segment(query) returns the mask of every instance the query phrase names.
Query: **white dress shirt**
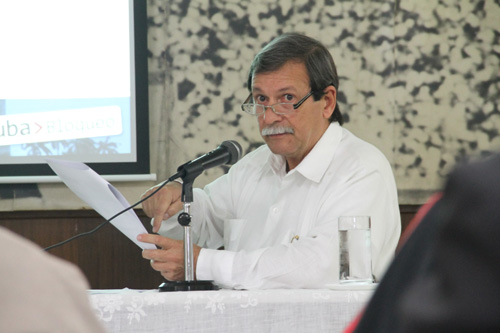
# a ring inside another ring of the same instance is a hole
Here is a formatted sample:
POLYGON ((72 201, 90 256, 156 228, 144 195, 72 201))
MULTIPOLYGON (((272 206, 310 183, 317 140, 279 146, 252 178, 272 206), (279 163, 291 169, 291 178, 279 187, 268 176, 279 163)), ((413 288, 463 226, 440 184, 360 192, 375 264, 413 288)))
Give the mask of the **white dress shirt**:
MULTIPOLYGON (((339 266, 338 233, 337 226, 339 216, 371 215, 372 264, 374 276, 379 280, 393 256, 401 231, 397 191, 391 167, 384 155, 372 145, 359 139, 337 123, 332 123, 316 145, 297 167, 287 173, 285 159, 281 156, 273 154, 265 144, 247 155, 230 168, 229 172, 208 185, 203 189, 194 189, 194 199, 191 207, 193 240, 203 247, 197 261, 196 275, 198 280, 214 280, 220 287, 241 289, 292 288, 324 288, 325 284, 338 282, 339 266), (223 245, 225 250, 216 250, 223 245)), ((175 216, 162 223, 159 233, 168 237, 182 239, 182 229, 175 216)))

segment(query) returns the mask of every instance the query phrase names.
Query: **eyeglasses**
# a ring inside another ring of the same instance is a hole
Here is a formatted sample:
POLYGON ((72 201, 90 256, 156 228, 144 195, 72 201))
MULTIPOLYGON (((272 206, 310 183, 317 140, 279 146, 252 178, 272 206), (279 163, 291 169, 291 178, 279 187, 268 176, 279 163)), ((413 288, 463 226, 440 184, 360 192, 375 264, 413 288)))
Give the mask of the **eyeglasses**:
POLYGON ((300 107, 313 93, 313 91, 311 91, 295 104, 291 103, 278 103, 268 106, 260 104, 252 103, 247 103, 253 98, 251 93, 241 106, 241 110, 252 115, 258 116, 265 113, 266 108, 271 108, 274 113, 280 115, 285 115, 293 113, 296 109, 300 107))

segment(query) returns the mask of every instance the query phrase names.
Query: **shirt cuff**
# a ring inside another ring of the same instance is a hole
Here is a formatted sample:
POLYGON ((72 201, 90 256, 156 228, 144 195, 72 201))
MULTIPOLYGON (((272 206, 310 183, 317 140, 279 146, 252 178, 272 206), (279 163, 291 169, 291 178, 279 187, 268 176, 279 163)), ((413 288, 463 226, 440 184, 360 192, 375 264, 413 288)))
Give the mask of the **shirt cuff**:
POLYGON ((232 277, 232 269, 233 263, 236 253, 234 252, 222 250, 217 250, 202 248, 197 260, 196 274, 197 280, 213 280, 219 287, 226 288, 233 288, 232 277))

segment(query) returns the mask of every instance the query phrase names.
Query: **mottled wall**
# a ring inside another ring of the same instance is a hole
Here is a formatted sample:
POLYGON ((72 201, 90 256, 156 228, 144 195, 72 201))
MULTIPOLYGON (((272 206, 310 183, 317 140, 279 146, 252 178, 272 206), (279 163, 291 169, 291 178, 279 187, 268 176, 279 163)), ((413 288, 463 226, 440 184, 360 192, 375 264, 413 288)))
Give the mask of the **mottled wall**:
MULTIPOLYGON (((347 119, 345 127, 380 148, 389 159, 394 169, 402 203, 422 203, 432 191, 439 189, 449 169, 465 156, 485 155, 500 148, 499 78, 500 32, 500 4, 498 0, 477 1, 457 0, 442 1, 428 0, 374 1, 295 0, 289 1, 171 1, 149 0, 150 95, 152 131, 151 135, 153 171, 162 179, 173 173, 178 165, 214 148, 225 139, 238 140, 247 152, 262 143, 255 119, 241 112, 239 106, 248 94, 245 85, 249 64, 260 48, 280 33, 291 31, 302 32, 323 42, 331 51, 337 64, 340 80, 339 98, 341 108, 347 119)), ((221 168, 211 170, 198 178, 198 185, 202 185, 224 172, 221 168)))

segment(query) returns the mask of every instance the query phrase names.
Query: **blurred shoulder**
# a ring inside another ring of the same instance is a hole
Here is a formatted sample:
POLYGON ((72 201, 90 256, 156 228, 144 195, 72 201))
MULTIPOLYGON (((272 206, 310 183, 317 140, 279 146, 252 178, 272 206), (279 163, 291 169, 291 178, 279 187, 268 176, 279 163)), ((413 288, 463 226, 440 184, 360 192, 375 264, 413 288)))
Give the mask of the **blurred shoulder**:
POLYGON ((494 194, 500 196, 500 154, 497 153, 488 157, 458 164, 450 174, 447 186, 454 188, 461 188, 471 193, 476 192, 477 195, 494 194))

